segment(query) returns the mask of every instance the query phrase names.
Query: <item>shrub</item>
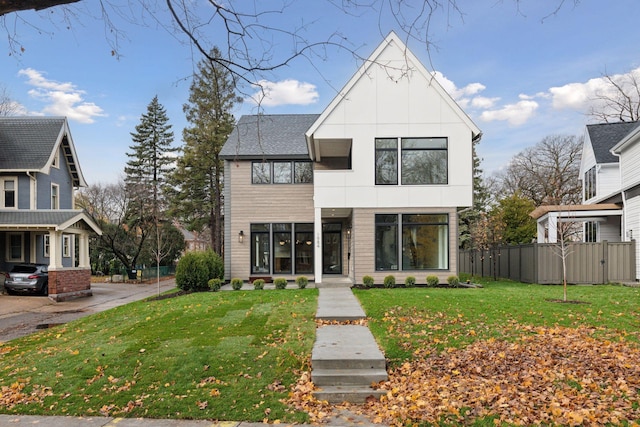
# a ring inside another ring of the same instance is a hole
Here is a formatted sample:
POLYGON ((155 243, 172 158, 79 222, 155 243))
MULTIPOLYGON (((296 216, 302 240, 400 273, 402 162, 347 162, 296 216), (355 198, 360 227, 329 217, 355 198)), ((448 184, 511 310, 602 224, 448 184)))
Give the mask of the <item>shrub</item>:
POLYGON ((408 276, 405 278, 404 285, 408 288, 415 287, 416 282, 416 278, 413 276, 408 276))
POLYGON ((284 278, 275 278, 274 281, 275 289, 285 289, 287 285, 287 280, 284 278))
POLYGON ((458 276, 454 275, 452 275, 447 278, 447 280, 448 284, 452 287, 458 287, 460 282, 458 276))
POLYGON ((209 270, 209 278, 216 278, 223 279, 224 275, 224 262, 221 256, 212 250, 201 251, 209 270))
POLYGON ((429 287, 434 287, 438 285, 439 283, 439 279, 437 276, 433 275, 430 275, 426 277, 426 282, 429 287))
POLYGON ((253 285, 255 290, 262 290, 264 289, 265 281, 264 279, 257 279, 253 281, 253 285))
POLYGON ((210 290, 214 292, 219 291, 223 283, 223 280, 219 278, 213 278, 208 281, 208 285, 210 290))
POLYGON ((243 280, 238 278, 234 278, 232 279, 231 280, 231 286, 233 290, 239 290, 242 288, 243 284, 243 280))
POLYGON ((394 276, 392 275, 388 275, 387 277, 386 275, 383 281, 383 284, 385 288, 394 288, 396 284, 396 281, 394 276))
POLYGON ((362 278, 363 285, 370 288, 371 286, 372 288, 374 284, 374 280, 372 276, 367 275, 362 278))
POLYGON ((308 278, 305 276, 300 276, 296 278, 296 284, 297 284, 299 289, 305 289, 308 284, 308 278))
POLYGON ((209 275, 209 267, 205 258, 202 252, 188 252, 181 257, 176 268, 175 279, 177 287, 184 291, 204 291, 209 289, 208 282, 211 277, 209 275))

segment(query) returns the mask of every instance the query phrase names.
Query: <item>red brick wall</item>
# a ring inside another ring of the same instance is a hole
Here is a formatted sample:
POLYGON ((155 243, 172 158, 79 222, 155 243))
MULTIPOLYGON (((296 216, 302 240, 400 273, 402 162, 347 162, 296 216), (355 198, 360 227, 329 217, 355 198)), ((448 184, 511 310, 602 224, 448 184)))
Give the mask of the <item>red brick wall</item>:
POLYGON ((91 286, 91 270, 87 269, 71 268, 73 269, 50 270, 48 274, 49 278, 48 286, 49 292, 49 298, 55 301, 64 301, 70 299, 92 295, 91 286))

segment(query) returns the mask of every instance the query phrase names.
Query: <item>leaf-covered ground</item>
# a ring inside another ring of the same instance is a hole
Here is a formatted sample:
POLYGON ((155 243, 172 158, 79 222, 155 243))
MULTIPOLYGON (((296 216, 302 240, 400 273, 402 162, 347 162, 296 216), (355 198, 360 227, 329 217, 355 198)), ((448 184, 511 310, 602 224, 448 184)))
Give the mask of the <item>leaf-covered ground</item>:
MULTIPOLYGON (((414 350, 414 358, 391 370, 389 380, 378 385, 388 393, 379 400, 371 400, 364 405, 350 407, 351 412, 367 415, 372 422, 398 426, 430 423, 469 424, 479 420, 492 421, 496 424, 527 425, 636 425, 640 417, 640 351, 636 342, 629 342, 624 335, 614 336, 596 328, 540 327, 510 323, 504 327, 514 339, 506 340, 493 338, 477 341, 463 348, 449 348, 439 352, 433 345, 414 350)), ((331 415, 333 408, 325 403, 316 401, 311 396, 312 386, 307 375, 303 375, 292 395, 292 403, 310 414, 313 421, 321 421, 331 415)))

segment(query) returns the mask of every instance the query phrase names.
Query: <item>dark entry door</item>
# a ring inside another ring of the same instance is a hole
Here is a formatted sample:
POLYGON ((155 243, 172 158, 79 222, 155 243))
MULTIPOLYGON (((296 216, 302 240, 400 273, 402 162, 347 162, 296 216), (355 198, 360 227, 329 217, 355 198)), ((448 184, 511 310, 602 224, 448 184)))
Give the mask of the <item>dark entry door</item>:
POLYGON ((333 224, 323 224, 323 274, 342 274, 342 244, 341 240, 342 230, 341 224, 337 223, 333 224))

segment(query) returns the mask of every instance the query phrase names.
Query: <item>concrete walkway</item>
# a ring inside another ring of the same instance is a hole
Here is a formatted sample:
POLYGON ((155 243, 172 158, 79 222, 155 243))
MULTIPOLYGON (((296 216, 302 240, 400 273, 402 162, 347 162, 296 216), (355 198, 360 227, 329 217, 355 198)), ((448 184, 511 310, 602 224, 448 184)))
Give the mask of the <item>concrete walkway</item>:
MULTIPOLYGON (((383 393, 372 388, 370 384, 387 380, 386 361, 373 336, 366 326, 349 324, 320 326, 317 330, 315 343, 312 352, 312 380, 320 389, 314 393, 316 398, 333 403, 339 403, 346 401, 353 403, 362 403, 370 396, 378 397, 383 393)), ((319 291, 318 306, 316 318, 320 320, 344 322, 365 319, 366 315, 349 287, 321 287, 319 291)))

